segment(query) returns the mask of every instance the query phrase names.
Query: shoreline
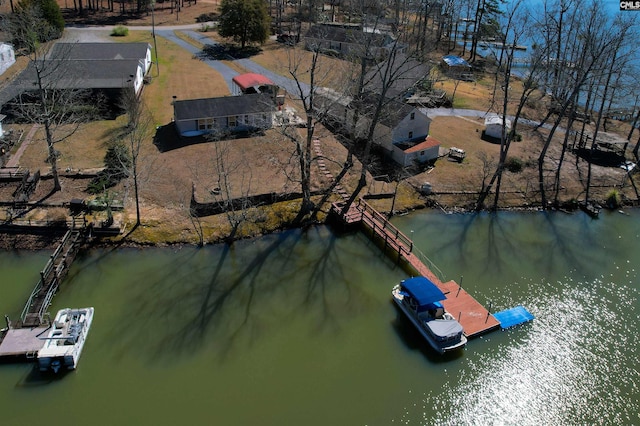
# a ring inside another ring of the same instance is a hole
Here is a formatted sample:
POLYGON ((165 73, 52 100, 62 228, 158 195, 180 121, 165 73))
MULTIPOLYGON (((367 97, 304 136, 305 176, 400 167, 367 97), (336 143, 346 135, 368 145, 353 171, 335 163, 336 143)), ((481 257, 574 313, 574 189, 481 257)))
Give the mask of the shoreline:
MULTIPOLYGON (((12 225, 4 224, 0 230, 0 251, 32 251, 30 252, 55 249, 66 232, 66 228, 46 226, 34 226, 28 229, 22 226, 11 229, 12 225)), ((579 206, 572 204, 550 210, 546 210, 539 207, 523 206, 512 206, 493 210, 485 209, 478 212, 460 207, 444 208, 438 205, 428 202, 422 205, 396 212, 392 217, 408 215, 421 210, 429 210, 443 214, 485 214, 510 212, 519 213, 529 213, 554 212, 568 214, 574 214, 581 210, 579 206)), ((136 249, 189 246, 199 246, 200 244, 184 239, 171 240, 167 238, 154 243, 148 239, 144 240, 127 239, 127 235, 120 234, 116 237, 95 238, 85 243, 85 248, 131 248, 136 249)), ((284 224, 270 232, 261 232, 232 239, 222 237, 212 241, 206 241, 201 246, 224 244, 232 244, 237 241, 254 239, 283 232, 317 226, 332 226, 328 220, 311 223, 304 223, 293 226, 284 226, 284 224)), ((639 207, 638 203, 624 203, 617 207, 611 208, 600 205, 601 210, 620 210, 639 207)))

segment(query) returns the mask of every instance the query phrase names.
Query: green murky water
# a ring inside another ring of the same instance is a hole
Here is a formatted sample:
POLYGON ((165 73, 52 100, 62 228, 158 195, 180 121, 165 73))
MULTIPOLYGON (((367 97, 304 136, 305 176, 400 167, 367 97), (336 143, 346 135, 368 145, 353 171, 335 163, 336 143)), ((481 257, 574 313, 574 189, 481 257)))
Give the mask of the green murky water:
MULTIPOLYGON (((442 358, 433 355, 390 302, 390 288, 406 275, 361 234, 338 235, 321 226, 304 234, 294 231, 224 247, 92 251, 77 259, 52 308, 95 306, 96 314, 78 369, 58 379, 43 378, 28 364, 0 365, 0 421, 4 426, 43 421, 53 425, 86 422, 93 425, 134 424, 298 425, 479 424, 640 424, 640 376, 636 367, 638 322, 640 211, 613 213, 594 221, 583 215, 503 213, 496 215, 447 215, 425 212, 397 218, 395 222, 440 269, 445 277, 457 280, 480 301, 499 311, 523 303, 537 319, 522 327, 472 340, 461 356, 442 358)), ((49 253, 3 253, 1 258, 0 311, 16 318, 49 253)))

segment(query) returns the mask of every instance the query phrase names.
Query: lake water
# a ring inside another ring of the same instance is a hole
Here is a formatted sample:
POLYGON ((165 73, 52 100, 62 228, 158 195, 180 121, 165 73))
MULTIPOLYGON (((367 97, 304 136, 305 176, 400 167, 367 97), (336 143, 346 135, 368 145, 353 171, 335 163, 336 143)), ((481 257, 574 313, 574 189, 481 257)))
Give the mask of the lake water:
MULTIPOLYGON (((640 424, 640 377, 637 367, 640 211, 606 213, 598 221, 581 214, 510 213, 470 215, 447 215, 424 211, 394 220, 415 241, 417 247, 439 266, 446 278, 458 281, 481 302, 499 310, 523 304, 537 317, 532 323, 504 332, 498 331, 470 341, 463 353, 450 357, 436 357, 391 302, 390 289, 406 275, 361 233, 338 235, 326 227, 284 233, 223 247, 93 250, 78 258, 51 308, 95 306, 96 314, 78 369, 58 378, 40 376, 30 364, 0 364, 0 424, 9 425, 33 423, 110 425, 119 424, 315 425, 462 424, 640 424)), ((49 253, 4 253, 1 257, 0 311, 16 319, 49 253)))

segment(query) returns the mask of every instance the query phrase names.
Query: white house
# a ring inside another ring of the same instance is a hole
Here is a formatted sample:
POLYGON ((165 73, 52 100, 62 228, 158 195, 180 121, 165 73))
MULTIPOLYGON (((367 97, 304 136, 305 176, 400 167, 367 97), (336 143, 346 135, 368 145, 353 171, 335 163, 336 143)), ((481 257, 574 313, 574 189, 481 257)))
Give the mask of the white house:
POLYGON ((399 164, 404 167, 418 163, 423 164, 437 159, 439 155, 440 142, 431 136, 427 136, 422 142, 414 143, 398 143, 394 145, 392 153, 392 159, 399 164))
MULTIPOLYGON (((485 129, 484 134, 489 137, 498 139, 502 139, 502 135, 503 117, 493 114, 489 115, 485 118, 485 129)), ((504 122, 506 129, 506 133, 509 133, 511 129, 511 122, 508 118, 504 122)))
POLYGON ((15 53, 12 45, 4 43, 0 43, 0 74, 3 74, 9 67, 15 63, 15 53))

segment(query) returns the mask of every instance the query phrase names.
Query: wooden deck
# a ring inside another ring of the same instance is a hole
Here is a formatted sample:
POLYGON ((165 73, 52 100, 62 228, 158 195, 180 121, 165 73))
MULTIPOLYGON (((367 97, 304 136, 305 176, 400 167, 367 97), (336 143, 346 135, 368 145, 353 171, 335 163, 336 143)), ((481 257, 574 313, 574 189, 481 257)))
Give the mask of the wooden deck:
POLYGON ((41 326, 32 328, 17 328, 8 330, 3 338, 0 342, 0 358, 22 358, 31 359, 36 357, 38 351, 43 347, 45 341, 39 338, 48 330, 48 326, 41 326))
POLYGON ((363 200, 358 201, 351 206, 347 214, 342 217, 341 213, 344 203, 335 203, 332 210, 341 217, 346 224, 360 223, 365 229, 369 230, 372 238, 384 246, 385 250, 395 254, 405 265, 409 272, 427 277, 443 291, 447 297, 443 304, 446 310, 456 317, 462 326, 467 337, 471 338, 493 330, 499 328, 500 324, 494 316, 470 294, 454 281, 443 282, 414 252, 413 242, 405 235, 387 220, 385 216, 379 213, 363 200))

